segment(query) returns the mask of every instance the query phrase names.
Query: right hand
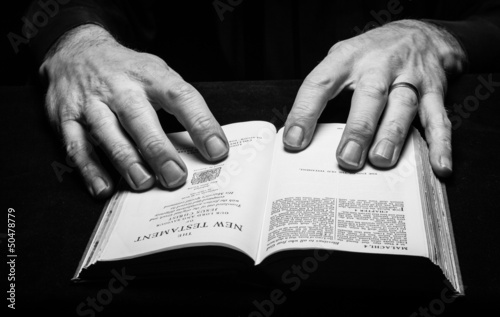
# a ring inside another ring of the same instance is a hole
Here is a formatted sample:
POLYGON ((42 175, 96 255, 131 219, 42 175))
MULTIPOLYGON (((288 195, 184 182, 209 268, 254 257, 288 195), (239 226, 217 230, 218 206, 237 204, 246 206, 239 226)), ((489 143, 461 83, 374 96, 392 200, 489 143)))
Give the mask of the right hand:
POLYGON ((199 92, 186 82, 161 59, 153 55, 137 52, 120 45, 108 32, 96 25, 84 25, 67 32, 50 51, 40 69, 49 82, 46 100, 46 108, 49 119, 61 135, 68 154, 82 175, 91 194, 96 197, 108 197, 113 191, 112 180, 100 163, 88 140, 89 135, 99 145, 128 184, 135 190, 144 190, 153 186, 157 178, 165 188, 175 188, 185 183, 187 174, 186 166, 162 129, 155 111, 161 108, 174 115, 187 130, 200 153, 209 161, 217 161, 228 156, 229 146, 223 131, 213 116, 199 92))

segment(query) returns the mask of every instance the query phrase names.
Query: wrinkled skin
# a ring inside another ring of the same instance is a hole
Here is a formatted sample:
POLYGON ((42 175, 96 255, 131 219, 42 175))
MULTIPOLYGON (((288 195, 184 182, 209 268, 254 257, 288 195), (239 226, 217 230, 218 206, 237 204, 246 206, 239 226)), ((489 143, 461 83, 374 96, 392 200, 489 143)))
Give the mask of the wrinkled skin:
POLYGON ((317 120, 327 103, 345 88, 354 90, 348 119, 345 130, 337 149, 337 160, 340 166, 349 170, 358 170, 363 167, 367 159, 374 165, 381 168, 392 168, 397 162, 411 124, 417 113, 423 126, 430 149, 430 161, 435 173, 440 176, 448 176, 452 171, 451 140, 451 125, 444 108, 444 100, 447 84, 447 73, 461 73, 465 60, 465 54, 454 37, 433 25, 413 20, 403 20, 394 22, 334 45, 324 59, 307 77, 300 88, 285 125, 284 144, 290 150, 303 150, 310 143, 316 126, 317 120), (390 89, 392 84, 406 82, 413 84, 420 93, 420 101, 412 89, 405 87, 390 89))
POLYGON ((47 77, 49 84, 46 100, 47 113, 50 121, 60 133, 69 156, 83 176, 90 193, 97 197, 108 197, 112 192, 113 184, 109 175, 99 162, 89 138, 102 148, 115 167, 134 190, 144 190, 153 186, 157 178, 165 188, 175 188, 185 183, 187 168, 162 129, 155 110, 163 109, 176 117, 189 132, 198 150, 208 161, 216 161, 227 157, 229 147, 223 131, 211 113, 201 95, 162 60, 154 55, 136 52, 117 43, 105 30, 93 25, 84 25, 71 31, 63 37, 41 66, 41 72, 47 77))

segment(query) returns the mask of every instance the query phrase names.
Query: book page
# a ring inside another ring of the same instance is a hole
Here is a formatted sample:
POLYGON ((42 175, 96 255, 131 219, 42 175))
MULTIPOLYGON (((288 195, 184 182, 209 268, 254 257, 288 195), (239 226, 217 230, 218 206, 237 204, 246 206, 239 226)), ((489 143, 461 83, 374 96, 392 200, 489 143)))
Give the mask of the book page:
MULTIPOLYGON (((358 252, 416 255, 427 256, 427 247, 416 166, 413 136, 408 138, 397 166, 389 170, 375 169, 367 163, 363 169, 355 173, 342 170, 336 160, 336 150, 343 132, 345 124, 320 124, 309 147, 301 152, 287 152, 280 141, 276 142, 265 218, 260 244, 258 263, 270 254, 283 250, 317 248, 358 252)), ((283 131, 279 130, 276 140, 281 140, 283 131)))
POLYGON ((107 241, 102 248, 98 260, 106 261, 130 258, 176 248, 203 245, 214 245, 227 246, 241 251, 255 259, 257 252, 259 235, 262 224, 271 159, 276 131, 272 124, 265 122, 244 122, 223 127, 230 145, 230 152, 228 158, 221 162, 210 164, 203 159, 194 146, 187 132, 169 134, 169 138, 175 146, 188 168, 187 183, 182 187, 173 191, 157 188, 141 193, 127 191, 121 192, 121 202, 114 212, 119 213, 108 231, 107 241))

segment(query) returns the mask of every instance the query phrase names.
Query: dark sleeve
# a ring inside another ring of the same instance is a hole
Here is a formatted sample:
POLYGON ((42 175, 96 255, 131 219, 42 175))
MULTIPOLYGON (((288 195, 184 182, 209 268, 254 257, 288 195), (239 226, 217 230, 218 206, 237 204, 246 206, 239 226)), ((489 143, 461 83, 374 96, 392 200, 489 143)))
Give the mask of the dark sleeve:
POLYGON ((45 54, 60 36, 71 29, 84 24, 95 24, 104 28, 120 41, 129 46, 137 46, 139 42, 152 38, 154 20, 149 16, 150 12, 147 8, 151 2, 147 0, 136 3, 134 1, 92 0, 60 0, 36 1, 31 2, 26 15, 27 19, 34 22, 30 31, 29 42, 30 49, 39 64, 43 61, 45 54), (47 17, 45 21, 43 16, 47 17))
POLYGON ((468 72, 476 73, 483 72, 500 72, 500 1, 484 1, 465 11, 463 19, 451 20, 426 20, 426 21, 439 25, 455 36, 462 46, 467 55, 468 61, 468 72))

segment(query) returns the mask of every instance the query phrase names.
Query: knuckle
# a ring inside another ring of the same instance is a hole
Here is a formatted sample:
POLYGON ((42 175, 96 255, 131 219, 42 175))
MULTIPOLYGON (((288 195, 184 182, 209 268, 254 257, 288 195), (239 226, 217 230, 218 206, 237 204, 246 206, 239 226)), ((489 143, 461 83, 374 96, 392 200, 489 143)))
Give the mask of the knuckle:
POLYGON ((127 110, 120 113, 117 115, 121 118, 126 122, 132 122, 140 120, 145 117, 145 115, 149 112, 147 108, 145 107, 139 106, 135 106, 137 107, 132 107, 127 109, 127 110))
POLYGON ((401 43, 406 47, 411 47, 416 46, 414 47, 419 47, 425 43, 425 37, 422 33, 417 31, 412 28, 407 29, 402 37, 401 35, 401 43))
POLYGON ((340 41, 336 43, 329 49, 328 54, 329 55, 341 51, 345 50, 345 41, 340 41))
POLYGON ((119 118, 126 120, 128 122, 134 121, 144 116, 149 110, 145 101, 146 100, 143 94, 138 92, 131 92, 118 99, 116 105, 115 112, 119 118))
POLYGON ((346 40, 342 41, 340 41, 334 44, 329 50, 327 56, 333 55, 338 56, 340 56, 348 59, 352 58, 352 55, 357 51, 355 46, 353 45, 352 41, 346 40))
POLYGON ((305 89, 314 91, 315 93, 328 91, 327 90, 333 85, 333 79, 331 75, 324 72, 320 72, 307 77, 304 81, 302 85, 305 89))
POLYGON ((452 126, 451 120, 446 116, 442 116, 444 117, 443 120, 443 124, 446 130, 451 131, 453 124, 452 126))
POLYGON ((319 116, 314 107, 310 102, 302 101, 297 101, 293 106, 293 111, 291 115, 291 116, 294 120, 295 121, 303 120, 307 121, 316 120, 319 116))
POLYGON ((55 88, 51 88, 48 92, 45 98, 45 112, 49 121, 52 126, 58 130, 60 129, 60 124, 72 120, 77 120, 81 117, 79 108, 73 105, 70 100, 66 99, 59 95, 55 88))
POLYGON ((418 99, 416 94, 408 88, 399 88, 391 92, 391 98, 394 102, 396 105, 401 106, 415 110, 418 106, 418 99))
POLYGON ((122 94, 122 97, 118 97, 118 104, 119 108, 123 108, 126 109, 130 108, 134 109, 143 104, 143 101, 145 97, 143 92, 135 91, 132 90, 122 94))
POLYGON ((93 113, 91 117, 92 122, 89 122, 92 131, 96 131, 92 134, 99 134, 99 132, 103 130, 106 126, 108 126, 113 122, 113 118, 103 109, 96 108, 91 110, 93 113))
POLYGON ((368 80, 363 81, 360 81, 355 90, 362 94, 372 98, 379 99, 384 97, 387 95, 389 88, 388 84, 385 81, 381 80, 368 80))
POLYGON ((447 76, 443 68, 437 68, 440 70, 435 73, 437 73, 436 75, 437 79, 435 81, 435 89, 433 90, 440 91, 438 92, 444 96, 448 88, 448 81, 447 76))
POLYGON ((397 140, 397 142, 400 142, 404 140, 406 136, 407 132, 407 127, 404 126, 400 121, 396 120, 391 120, 384 124, 383 132, 392 140, 397 140))
POLYGON ((195 99, 197 95, 197 91, 196 90, 193 86, 183 81, 180 81, 173 84, 173 85, 169 87, 167 94, 168 99, 169 99, 173 101, 177 101, 183 103, 189 103, 195 99))
POLYGON ((432 136, 434 137, 430 138, 429 143, 430 145, 435 146, 437 145, 442 146, 446 149, 450 151, 451 151, 452 147, 451 136, 444 134, 446 135, 432 136))
POLYGON ((452 127, 452 124, 450 120, 447 115, 442 115, 441 118, 442 122, 441 123, 442 127, 447 131, 451 131, 452 127))
POLYGON ((406 40, 406 44, 411 47, 425 47, 429 41, 433 40, 431 36, 420 30, 415 28, 411 28, 410 31, 407 32, 407 36, 403 37, 404 40, 406 40))
POLYGON ((55 112, 55 108, 57 107, 57 95, 55 91, 55 88, 51 85, 48 89, 47 93, 45 97, 45 103, 46 109, 49 115, 55 112))
POLYGON ((169 77, 170 69, 163 59, 151 54, 145 53, 140 53, 140 58, 137 59, 137 61, 133 67, 131 67, 132 71, 130 73, 131 77, 141 82, 148 84, 152 84, 154 80, 160 79, 165 80, 169 77))
POLYGON ((61 121, 78 120, 80 117, 80 112, 76 109, 70 106, 67 106, 61 103, 59 107, 59 112, 58 110, 59 116, 56 118, 61 121))
POLYGON ((422 95, 434 94, 443 98, 447 90, 448 86, 447 74, 441 65, 439 61, 433 61, 431 60, 426 62, 425 68, 420 71, 421 75, 419 79, 421 80, 422 86, 422 95))
POLYGON ((364 141, 371 138, 373 135, 375 131, 374 124, 372 124, 369 120, 357 119, 350 122, 349 122, 347 130, 348 134, 353 138, 364 141))
POLYGON ((93 148, 90 142, 86 141, 70 141, 66 143, 66 152, 68 156, 71 160, 74 163, 79 166, 82 166, 82 162, 84 162, 86 157, 89 157, 93 149, 93 148))
POLYGON ((145 65, 146 64, 153 65, 157 67, 159 67, 158 66, 164 69, 169 69, 169 68, 165 61, 161 58, 153 54, 145 53, 139 53, 146 61, 145 65))
POLYGON ((452 143, 450 138, 443 138, 440 140, 442 145, 448 150, 451 151, 452 147, 452 143))
POLYGON ((450 133, 452 126, 452 124, 450 120, 446 114, 439 114, 441 115, 436 115, 429 118, 428 128, 431 132, 436 131, 446 131, 446 133, 450 133))
POLYGON ((446 80, 442 81, 439 79, 431 80, 430 78, 426 84, 423 90, 423 95, 434 95, 442 99, 444 99, 446 90, 447 90, 447 84, 446 80))
POLYGON ((127 145, 123 144, 116 144, 111 147, 110 154, 111 159, 116 163, 121 164, 119 165, 124 164, 129 161, 133 159, 133 154, 131 150, 127 145))
POLYGON ((391 51, 386 55, 382 56, 382 60, 384 65, 392 65, 393 69, 404 69, 407 62, 407 58, 406 56, 410 53, 408 52, 402 52, 403 48, 401 51, 391 51))
POLYGON ((148 159, 151 159, 156 158, 161 156, 165 153, 166 149, 166 145, 165 140, 156 135, 152 135, 144 139, 142 143, 143 145, 142 147, 144 156, 148 159))
POLYGON ((449 150, 451 150, 451 130, 452 126, 451 122, 447 116, 443 114, 437 115, 432 117, 428 122, 427 126, 425 127, 427 132, 431 137, 429 139, 429 143, 434 144, 440 144, 449 150))
POLYGON ((47 105, 45 109, 45 112, 49 122, 52 128, 57 129, 55 130, 60 131, 60 125, 62 122, 61 118, 62 116, 60 114, 61 112, 57 110, 57 108, 54 103, 50 103, 47 101, 46 103, 47 105))
POLYGON ((203 113, 197 113, 197 114, 191 117, 190 122, 192 123, 192 127, 195 132, 202 133, 210 130, 215 126, 211 117, 203 113))
POLYGON ((90 160, 85 160, 87 161, 83 162, 81 166, 79 166, 79 170, 82 175, 85 179, 90 179, 94 178, 92 176, 94 173, 96 169, 95 163, 94 162, 90 160))

